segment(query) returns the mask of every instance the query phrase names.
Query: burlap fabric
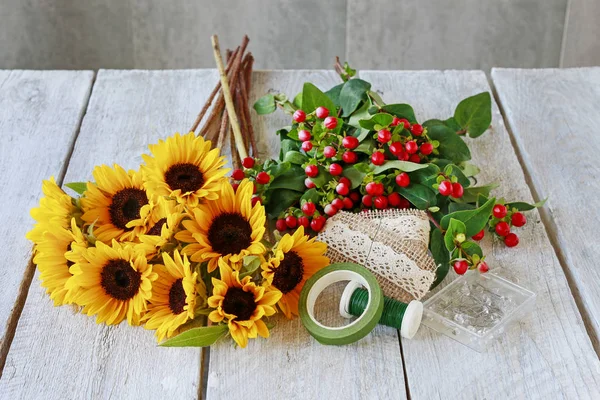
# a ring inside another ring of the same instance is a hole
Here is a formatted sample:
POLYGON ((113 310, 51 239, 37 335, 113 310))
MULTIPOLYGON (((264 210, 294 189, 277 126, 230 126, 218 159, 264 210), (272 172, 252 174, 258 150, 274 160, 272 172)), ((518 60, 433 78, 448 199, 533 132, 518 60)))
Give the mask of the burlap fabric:
POLYGON ((404 302, 421 299, 428 291, 435 278, 436 264, 428 253, 430 226, 426 213, 418 210, 394 210, 378 210, 359 213, 340 212, 328 219, 324 229, 317 235, 317 240, 327 243, 328 247, 327 254, 332 263, 339 262, 352 262, 365 266, 375 274, 385 295, 404 302))

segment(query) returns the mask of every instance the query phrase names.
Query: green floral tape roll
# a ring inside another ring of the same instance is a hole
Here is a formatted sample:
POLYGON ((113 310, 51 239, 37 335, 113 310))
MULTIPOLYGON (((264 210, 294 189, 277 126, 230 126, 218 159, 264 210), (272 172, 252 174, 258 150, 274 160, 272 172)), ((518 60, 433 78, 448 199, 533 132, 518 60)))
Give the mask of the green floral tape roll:
POLYGON ((312 336, 322 344, 333 345, 342 345, 355 342, 363 338, 372 331, 380 319, 383 311, 384 297, 380 287, 374 275, 367 269, 357 264, 351 263, 337 263, 324 268, 313 275, 305 284, 300 295, 299 306, 299 313, 302 323, 312 336), (364 311, 356 320, 347 325, 339 327, 331 327, 325 326, 316 320, 314 314, 314 309, 317 298, 329 285, 343 281, 357 281, 367 290, 369 298, 364 311))

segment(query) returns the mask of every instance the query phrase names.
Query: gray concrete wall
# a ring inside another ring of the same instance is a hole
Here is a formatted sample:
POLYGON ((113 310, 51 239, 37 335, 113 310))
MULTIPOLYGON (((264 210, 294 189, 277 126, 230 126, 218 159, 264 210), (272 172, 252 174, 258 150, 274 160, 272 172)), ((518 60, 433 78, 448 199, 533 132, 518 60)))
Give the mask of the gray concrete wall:
POLYGON ((256 55, 256 68, 329 68, 336 54, 362 69, 488 69, 494 66, 511 67, 544 67, 600 65, 600 0, 373 0, 216 0, 0 0, 0 68, 57 69, 140 68, 144 69, 213 67, 209 36, 218 33, 223 47, 237 45, 245 32, 251 37, 250 50, 256 55))

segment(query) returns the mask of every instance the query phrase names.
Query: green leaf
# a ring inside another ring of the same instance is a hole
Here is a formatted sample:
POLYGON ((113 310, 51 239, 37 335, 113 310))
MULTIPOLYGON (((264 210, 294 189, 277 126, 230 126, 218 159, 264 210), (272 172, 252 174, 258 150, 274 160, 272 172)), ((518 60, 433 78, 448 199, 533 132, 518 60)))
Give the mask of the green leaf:
POLYGON ((455 235, 461 233, 466 234, 466 227, 463 222, 453 218, 452 217, 449 221, 446 232, 444 236, 444 242, 446 247, 449 252, 453 251, 455 247, 454 240, 455 235))
POLYGON ((87 187, 87 182, 71 182, 73 183, 68 183, 63 186, 65 186, 77 193, 81 195, 86 191, 87 187))
POLYGON ((362 128, 372 131, 372 130, 376 130, 375 125, 387 126, 391 124, 393 120, 393 116, 389 114, 385 113, 378 113, 367 119, 363 119, 358 122, 362 128))
POLYGON ((356 152, 370 154, 368 155, 372 154, 375 147, 375 143, 373 139, 368 137, 366 137, 366 138, 362 140, 358 147, 354 150, 356 152))
POLYGON ((341 90, 344 85, 344 83, 335 86, 325 93, 332 101, 335 105, 335 106, 339 108, 340 106, 340 96, 341 90))
POLYGON ((519 211, 527 211, 535 209, 533 208, 538 208, 543 206, 546 202, 547 198, 543 200, 533 204, 531 204, 524 202, 516 202, 508 203, 507 202, 506 207, 510 209, 514 208, 518 210, 519 211))
POLYGON ((343 110, 343 117, 349 117, 359 106, 361 102, 367 99, 367 92, 371 89, 371 84, 361 79, 351 79, 345 83, 340 92, 340 105, 343 110))
POLYGON ((318 192, 315 188, 313 188, 308 190, 302 195, 300 202, 300 203, 304 202, 302 201, 311 202, 317 205, 321 197, 318 192))
POLYGON ((276 109, 275 97, 271 94, 266 94, 255 102, 253 106, 257 113, 257 114, 262 115, 273 113, 276 109))
POLYGON ((466 203, 460 203, 450 202, 448 206, 448 211, 449 213, 453 213, 459 211, 464 211, 473 210, 477 207, 475 205, 466 203))
POLYGON ((407 187, 399 187, 397 191, 416 207, 419 209, 424 210, 436 205, 436 196, 434 192, 427 187, 423 185, 419 184, 412 184, 407 187))
POLYGON ((419 170, 428 168, 428 164, 420 164, 406 161, 395 160, 391 161, 386 161, 383 165, 377 166, 373 169, 374 174, 378 175, 387 170, 392 169, 396 169, 405 172, 411 172, 419 170))
POLYGON ((293 103, 298 109, 302 109, 302 92, 299 92, 294 98, 293 103))
POLYGON ((461 130, 461 126, 458 124, 454 118, 455 117, 450 117, 450 118, 444 121, 443 120, 443 124, 447 126, 456 132, 457 132, 461 130))
POLYGON ((287 162, 274 162, 268 166, 264 164, 264 168, 272 177, 276 178, 282 174, 286 173, 291 167, 291 163, 287 162))
POLYGON ((284 154, 283 162, 288 162, 292 164, 302 165, 304 163, 308 160, 307 156, 303 154, 298 151, 288 151, 288 152, 284 154))
POLYGON ((158 346, 165 347, 206 347, 213 344, 228 332, 228 326, 224 324, 222 325, 218 325, 206 327, 193 328, 163 342, 158 346))
POLYGON ((482 93, 472 96, 461 101, 456 108, 454 115, 454 119, 463 129, 467 130, 468 135, 473 138, 478 137, 486 131, 490 125, 492 120, 491 109, 491 97, 489 92, 482 92, 482 93))
POLYGON ((305 177, 304 170, 297 165, 292 165, 288 163, 282 163, 282 165, 286 165, 289 167, 277 175, 272 181, 269 186, 269 190, 278 189, 287 189, 294 190, 299 192, 303 192, 306 188, 305 183, 305 177))
POLYGON ((277 189, 273 190, 266 190, 266 196, 269 200, 268 204, 265 207, 267 212, 272 219, 277 218, 283 211, 287 209, 295 203, 299 201, 303 193, 299 191, 287 189, 277 189))
POLYGON ((490 196, 490 191, 500 186, 497 184, 490 184, 485 186, 473 187, 469 187, 464 189, 464 193, 462 199, 466 203, 472 203, 477 201, 480 194, 486 197, 486 198, 490 196))
POLYGON ((383 110, 397 117, 407 119, 411 123, 416 123, 417 121, 413 109, 410 105, 406 104, 389 104, 382 107, 383 110))
POLYGON ((430 244, 429 248, 435 261, 438 266, 436 270, 436 279, 430 288, 432 289, 438 285, 446 276, 449 270, 449 253, 445 246, 444 241, 443 234, 440 229, 436 228, 432 230, 430 244))
POLYGON ((346 167, 343 171, 342 175, 348 178, 351 182, 351 189, 355 189, 361 185, 366 174, 365 172, 360 171, 353 166, 349 166, 351 167, 346 167))
POLYGON ((476 165, 466 162, 462 162, 459 166, 466 177, 473 177, 479 174, 480 170, 476 165))
POLYGON ((318 166, 319 171, 318 175, 316 177, 312 177, 311 179, 318 189, 322 187, 330 181, 332 180, 332 175, 322 166, 318 166))
POLYGON ((495 203, 496 198, 491 198, 480 207, 474 210, 457 211, 444 216, 440 222, 440 224, 443 229, 447 229, 452 220, 457 220, 463 223, 466 227, 466 236, 473 236, 479 232, 484 228, 488 221, 495 203))
POLYGON ((335 115, 337 112, 334 102, 330 98, 314 85, 312 83, 306 82, 303 87, 301 105, 302 103, 302 108, 307 114, 313 112, 317 107, 322 106, 326 108, 330 111, 330 115, 335 115))
POLYGON ((475 254, 477 254, 480 258, 483 257, 483 253, 481 248, 477 243, 470 241, 466 241, 461 244, 461 249, 471 257, 475 254))
POLYGON ((291 151, 298 151, 299 149, 298 142, 295 141, 291 139, 284 139, 281 141, 280 160, 283 160, 286 154, 291 151))
POLYGON ((456 163, 463 161, 467 161, 471 159, 471 154, 469 149, 465 142, 451 129, 444 125, 433 125, 426 126, 428 130, 428 135, 432 140, 436 140, 440 142, 438 149, 441 157, 448 159, 456 163))
POLYGON ((465 188, 469 186, 470 185, 470 181, 465 175, 463 172, 457 165, 453 164, 450 164, 446 166, 444 170, 446 175, 453 176, 457 178, 459 183, 465 188))
POLYGON ((245 256, 243 259, 243 263, 242 268, 239 275, 240 279, 246 276, 252 275, 261 265, 261 261, 260 257, 256 256, 245 256))

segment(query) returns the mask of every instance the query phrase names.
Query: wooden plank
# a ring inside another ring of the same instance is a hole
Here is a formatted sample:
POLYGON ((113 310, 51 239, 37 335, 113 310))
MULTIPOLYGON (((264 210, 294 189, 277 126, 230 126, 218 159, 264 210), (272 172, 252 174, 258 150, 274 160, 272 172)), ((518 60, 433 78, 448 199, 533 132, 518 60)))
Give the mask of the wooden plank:
MULTIPOLYGON (((498 240, 492 240, 488 234, 483 243, 490 267, 502 269, 504 274, 538 294, 535 310, 512 327, 484 353, 479 353, 423 326, 413 340, 402 342, 409 391, 412 399, 453 398, 469 399, 514 398, 600 398, 600 363, 590 341, 562 270, 537 212, 530 212, 528 224, 519 230, 520 245, 511 250, 498 240)), ((453 115, 455 106, 465 97, 490 89, 484 72, 462 71, 425 71, 421 72, 363 72, 361 76, 379 90, 387 102, 406 102, 413 105, 419 119, 444 118, 453 115)), ((481 165, 480 182, 497 182, 502 186, 493 193, 511 199, 532 201, 532 197, 497 107, 494 103, 492 130, 476 140, 469 140, 475 164, 481 165)), ((522 109, 532 123, 531 132, 548 132, 538 125, 543 120, 522 109)), ((536 96, 528 99, 530 103, 545 104, 551 96, 536 92, 536 96)), ((556 158, 544 153, 544 159, 556 163, 556 158)), ((548 146, 558 146, 555 140, 545 140, 548 146)), ((555 176, 546 169, 547 179, 555 176)), ((558 97, 557 102, 566 103, 565 99, 558 97)), ((594 112, 590 102, 588 115, 594 112)), ((452 271, 450 280, 456 275, 452 271)))
MULTIPOLYGON (((391 328, 379 327, 364 339, 354 344, 346 346, 324 346, 316 342, 306 331, 299 320, 288 321, 278 317, 270 339, 251 340, 246 349, 235 349, 230 342, 223 342, 211 348, 207 393, 207 399, 240 398, 251 393, 259 393, 262 398, 273 399, 385 398, 389 399, 406 398, 402 364, 397 332, 391 328)), ((254 74, 252 98, 256 99, 269 91, 283 92, 292 98, 302 89, 302 84, 308 81, 325 90, 340 82, 335 73, 318 71, 277 71, 273 72, 258 72, 254 74)), ((279 149, 279 140, 274 131, 290 124, 290 118, 281 112, 264 117, 257 117, 253 112, 255 130, 259 136, 258 141, 263 149, 268 149, 264 156, 277 157, 279 149)), ((336 321, 338 291, 330 291, 322 300, 328 309, 322 320, 325 325, 336 321)))
MULTIPOLYGON (((170 349, 157 347, 153 332, 129 326, 125 323, 115 327, 96 324, 94 319, 78 313, 68 307, 54 308, 37 283, 31 287, 0 384, 0 398, 21 399, 37 398, 52 399, 77 398, 168 398, 189 399, 198 397, 201 351, 197 349, 170 349)), ((216 70, 162 71, 112 71, 100 70, 64 182, 91 180, 94 165, 117 162, 126 168, 137 168, 141 162, 141 154, 147 151, 147 145, 178 131, 187 131, 218 78, 216 70)), ((32 137, 38 140, 44 136, 38 134, 32 137)))
POLYGON ((59 183, 64 175, 64 164, 68 159, 79 128, 82 116, 86 106, 93 78, 93 71, 0 71, 0 185, 4 192, 0 199, 0 235, 4 247, 3 266, 0 270, 0 279, 2 286, 0 293, 0 370, 4 363, 33 273, 33 268, 30 264, 32 244, 24 236, 33 227, 29 209, 37 205, 40 197, 41 179, 47 179, 53 174, 59 183))
POLYGON ((596 66, 600 66, 600 42, 598 39, 600 36, 600 24, 598 24, 598 18, 600 15, 600 2, 596 0, 569 0, 566 16, 562 47, 560 67, 573 67, 596 66))
POLYGON ((600 253, 595 236, 596 211, 600 205, 600 186, 595 179, 600 173, 598 158, 600 150, 600 137, 595 133, 600 125, 600 117, 597 106, 600 101, 600 68, 584 68, 580 69, 519 70, 515 69, 493 69, 494 83, 525 167, 538 198, 549 198, 544 217, 552 241, 559 249, 562 264, 567 270, 575 295, 579 296, 596 351, 600 351, 600 294, 598 290, 600 275, 596 262, 600 257, 600 253))

